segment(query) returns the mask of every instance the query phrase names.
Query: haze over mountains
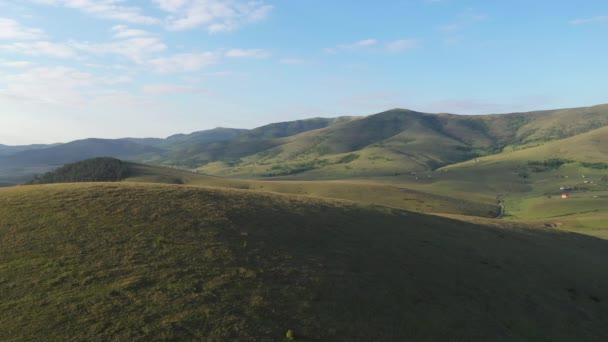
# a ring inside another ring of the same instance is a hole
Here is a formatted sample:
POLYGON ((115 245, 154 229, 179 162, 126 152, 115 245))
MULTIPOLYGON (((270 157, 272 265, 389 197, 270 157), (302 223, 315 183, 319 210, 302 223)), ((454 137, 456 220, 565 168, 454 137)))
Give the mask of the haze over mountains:
MULTIPOLYGON (((602 134, 591 132, 608 125, 608 104, 590 107, 495 115, 472 115, 432 114, 396 109, 364 117, 319 118, 271 124, 250 130, 242 129, 220 128, 186 134, 179 134, 164 138, 87 139, 52 145, 8 146, 0 145, 0 182, 18 182, 32 175, 64 164, 94 157, 107 156, 142 162, 187 168, 198 168, 209 174, 245 177, 267 177, 308 175, 323 178, 374 176, 387 176, 418 171, 433 170, 444 166, 498 153, 508 149, 520 149, 589 133, 579 138, 584 140, 602 134)), ((586 158, 584 154, 572 152, 572 158, 586 158)))

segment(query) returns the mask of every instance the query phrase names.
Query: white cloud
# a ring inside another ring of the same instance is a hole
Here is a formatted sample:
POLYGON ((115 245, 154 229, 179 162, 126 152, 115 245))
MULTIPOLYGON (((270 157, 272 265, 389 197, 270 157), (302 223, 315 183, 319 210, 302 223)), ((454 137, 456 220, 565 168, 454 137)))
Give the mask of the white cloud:
POLYGON ((112 29, 114 41, 103 43, 72 41, 61 43, 45 41, 38 41, 16 42, 8 44, 0 44, 0 52, 20 54, 34 56, 43 56, 59 58, 76 58, 83 59, 88 55, 115 55, 124 57, 133 62, 139 64, 144 64, 153 55, 166 51, 169 48, 156 36, 147 31, 136 29, 132 29, 123 25, 116 25, 112 29))
POLYGON ((171 56, 152 59, 147 61, 144 63, 155 71, 161 73, 188 72, 198 71, 204 67, 217 63, 219 59, 218 53, 212 52, 205 52, 201 53, 192 53, 176 54, 171 56))
POLYGON ((267 58, 271 56, 271 54, 267 51, 260 49, 231 49, 227 51, 226 51, 224 55, 229 58, 267 58))
POLYGON ((167 29, 176 31, 202 27, 206 28, 210 33, 233 30, 244 24, 259 21, 265 19, 269 14, 273 7, 261 1, 219 0, 154 0, 160 9, 169 13, 165 21, 165 25, 167 29))
POLYGON ((126 66, 121 64, 109 64, 105 65, 105 64, 90 63, 86 63, 83 65, 89 68, 102 70, 119 71, 126 71, 130 68, 126 66))
MULTIPOLYGON (((342 50, 355 50, 374 47, 381 43, 379 40, 370 38, 362 40, 349 44, 340 44, 333 48, 328 48, 324 49, 325 53, 335 54, 342 50)), ((384 47, 387 51, 392 52, 397 52, 418 47, 418 41, 415 39, 404 39, 385 43, 384 47)))
POLYGON ((169 84, 149 84, 143 86, 142 89, 143 92, 150 95, 157 95, 180 94, 197 94, 206 93, 207 91, 206 89, 197 87, 183 85, 169 84))
POLYGON ((3 82, 6 86, 0 89, 0 95, 26 101, 32 101, 43 103, 61 105, 72 105, 80 103, 85 103, 98 94, 100 86, 111 86, 132 81, 127 77, 100 77, 93 74, 66 67, 59 66, 57 67, 35 67, 16 74, 0 74, 0 86, 3 82))
POLYGON ((32 62, 26 61, 14 61, 4 60, 0 59, 0 67, 11 68, 25 68, 30 67, 34 65, 32 62))
POLYGON ((127 5, 128 0, 28 0, 29 2, 75 9, 90 15, 100 18, 120 21, 128 23, 145 24, 162 24, 167 30, 178 31, 202 27, 211 33, 234 30, 245 24, 261 21, 267 18, 273 7, 260 0, 153 0, 161 11, 165 13, 165 18, 156 17, 145 14, 142 6, 127 5))
POLYGON ((58 58, 73 58, 77 57, 77 53, 71 46, 64 44, 45 41, 37 41, 33 42, 20 42, 9 44, 0 45, 0 51, 9 53, 13 53, 34 56, 44 56, 58 58))
POLYGON ((177 12, 179 11, 191 2, 190 0, 155 0, 159 8, 165 11, 172 12, 177 12))
POLYGON ((167 50, 167 46, 156 37, 135 37, 129 39, 121 40, 109 43, 83 43, 75 42, 71 44, 77 50, 89 53, 102 55, 109 54, 122 56, 138 64, 143 64, 150 55, 167 50))
POLYGON ((387 50, 391 52, 398 52, 409 49, 413 49, 417 47, 418 47, 418 41, 415 39, 401 39, 403 40, 398 40, 391 42, 389 42, 386 46, 387 50))
POLYGON ((575 19, 570 21, 570 24, 578 25, 583 24, 598 22, 608 22, 608 16, 594 16, 596 17, 585 18, 581 18, 575 19))
POLYGON ((203 74, 203 76, 211 77, 224 78, 234 77, 243 76, 243 74, 237 72, 231 71, 218 71, 216 72, 212 72, 203 74))
POLYGON ((158 19, 144 14, 141 8, 134 6, 123 6, 118 4, 125 2, 124 0, 28 0, 31 2, 42 4, 58 6, 69 8, 76 9, 93 16, 106 19, 117 20, 125 22, 143 24, 155 24, 159 22, 158 19))
POLYGON ((0 18, 0 40, 30 40, 39 39, 45 36, 42 30, 35 28, 31 28, 25 27, 20 24, 16 21, 12 19, 6 18, 0 18))
POLYGON ((378 44, 378 40, 370 38, 358 41, 354 43, 348 44, 340 44, 333 48, 329 48, 323 49, 327 53, 334 54, 338 52, 340 50, 353 50, 368 47, 374 46, 374 45, 378 44))
POLYGON ((113 37, 117 39, 122 39, 140 37, 146 37, 151 36, 151 33, 147 31, 138 29, 131 29, 127 26, 123 25, 117 25, 113 27, 112 26, 112 31, 115 32, 113 37))
POLYGON ((376 44, 379 42, 375 39, 366 39, 359 41, 352 44, 343 44, 338 46, 338 48, 345 49, 353 49, 371 46, 376 44))

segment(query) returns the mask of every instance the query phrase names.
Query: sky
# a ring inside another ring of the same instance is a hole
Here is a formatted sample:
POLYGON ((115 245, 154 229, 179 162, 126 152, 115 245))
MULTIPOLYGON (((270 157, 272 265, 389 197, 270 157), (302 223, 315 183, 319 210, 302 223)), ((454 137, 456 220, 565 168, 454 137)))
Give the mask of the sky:
POLYGON ((160 137, 218 127, 251 128, 270 123, 321 116, 368 115, 397 107, 420 111, 468 114, 498 113, 594 105, 608 102, 608 0, 388 0, 370 1, 348 0, 0 0, 0 145, 65 142, 81 138, 160 137))

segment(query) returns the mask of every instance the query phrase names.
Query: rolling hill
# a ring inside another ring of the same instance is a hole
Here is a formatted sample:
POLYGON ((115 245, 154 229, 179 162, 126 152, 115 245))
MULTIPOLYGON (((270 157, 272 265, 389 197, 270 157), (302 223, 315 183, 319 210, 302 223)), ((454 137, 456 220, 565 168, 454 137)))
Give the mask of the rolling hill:
POLYGON ((500 153, 505 149, 523 148, 535 144, 572 137, 608 125, 608 105, 594 107, 525 113, 473 116, 445 114, 428 114, 405 110, 395 110, 347 121, 324 128, 274 140, 274 146, 251 146, 262 150, 244 157, 220 155, 215 157, 221 162, 210 163, 201 167, 202 171, 213 174, 240 177, 271 177, 284 176, 316 179, 321 178, 340 178, 390 176, 416 171, 430 170, 482 156, 500 153), (229 161, 220 161, 226 157, 229 161))
MULTIPOLYGON (((572 143, 596 130, 595 137, 600 136, 603 128, 608 126, 608 104, 592 107, 496 115, 471 115, 431 114, 398 109, 364 117, 317 118, 272 124, 249 130, 220 128, 183 135, 176 135, 163 139, 147 138, 143 139, 131 138, 113 140, 87 139, 36 150, 31 150, 0 156, 0 181, 16 183, 35 173, 40 173, 67 163, 89 158, 105 156, 135 161, 190 169, 197 168, 204 173, 222 176, 244 178, 274 178, 312 180, 393 177, 428 171, 487 156, 501 157, 505 153, 532 148, 554 142, 558 145, 572 143)), ((590 142, 586 154, 598 149, 590 142)), ((573 150, 572 155, 580 159, 578 153, 573 150)))
POLYGON ((33 185, 0 188, 0 340, 35 340, 42 336, 51 340, 131 340, 282 341, 289 330, 298 341, 439 340, 559 340, 600 341, 608 339, 608 275, 603 266, 608 260, 608 143, 608 106, 500 115, 470 116, 394 110, 366 117, 306 120, 273 124, 251 130, 221 128, 165 138, 91 139, 20 151, 0 146, 0 187, 24 181, 23 174, 56 169, 36 178, 33 185), (133 160, 182 167, 198 166, 198 171, 138 163, 133 160), (562 201, 560 186, 568 185, 570 198, 562 201), (500 212, 499 201, 505 218, 493 219, 500 212))
POLYGON ((237 161, 241 158, 271 148, 280 144, 280 138, 296 135, 301 133, 323 128, 339 123, 351 120, 348 116, 337 118, 316 118, 270 124, 250 130, 241 130, 230 139, 226 139, 201 142, 194 142, 190 139, 185 143, 175 145, 171 143, 171 137, 167 139, 171 151, 155 161, 161 164, 182 166, 191 168, 216 161, 224 161, 230 163, 237 161))
POLYGON ((109 156, 119 158, 131 158, 142 155, 161 152, 162 150, 156 148, 125 140, 93 139, 85 139, 50 147, 45 149, 29 150, 1 158, 0 159, 0 165, 14 167, 49 166, 59 166, 63 164, 96 157, 109 156))
POLYGON ((153 138, 93 139, 79 140, 64 144, 19 146, 0 146, 0 181, 22 182, 36 174, 43 173, 65 164, 96 157, 111 157, 152 163, 184 166, 199 165, 226 155, 231 156, 246 155, 249 151, 273 145, 272 139, 291 135, 348 120, 349 118, 316 118, 305 120, 271 124, 251 130, 218 128, 186 134, 176 134, 165 139, 153 138))
POLYGON ((165 139, 148 138, 144 139, 129 138, 116 140, 88 139, 37 150, 29 150, 0 156, 0 169, 27 167, 55 166, 88 158, 104 156, 191 168, 200 167, 205 172, 221 175, 245 177, 273 177, 305 174, 312 178, 331 178, 387 176, 414 171, 430 170, 478 157, 499 153, 505 149, 515 149, 576 136, 608 125, 608 105, 590 107, 498 115, 476 115, 430 114, 398 109, 364 117, 317 118, 272 124, 249 130, 222 128, 172 136, 165 139))
MULTIPOLYGON (((543 143, 534 144, 537 146, 528 146, 525 148, 514 148, 501 153, 480 158, 476 164, 481 165, 496 163, 511 163, 552 159, 558 158, 588 163, 595 163, 608 162, 608 126, 599 128, 567 138, 543 143)), ((452 165, 452 167, 457 167, 475 164, 475 162, 471 161, 457 165, 452 165)))
POLYGON ((507 194, 504 198, 507 208, 507 219, 516 220, 524 220, 530 223, 539 223, 556 228, 582 232, 608 239, 608 126, 560 140, 538 143, 522 148, 509 149, 502 153, 479 158, 475 161, 469 161, 451 165, 443 169, 448 171, 450 179, 459 182, 473 191, 479 191, 479 187, 472 186, 476 181, 480 184, 490 184, 499 189, 498 193, 507 194), (567 191, 571 197, 566 201, 560 200, 560 195, 567 191))
POLYGON ((498 213, 498 205, 494 199, 476 199, 472 200, 428 193, 397 185, 391 185, 368 181, 267 181, 224 178, 170 168, 126 162, 117 159, 107 158, 96 158, 66 165, 56 170, 34 178, 29 184, 41 184, 83 182, 114 182, 118 181, 144 183, 181 184, 196 186, 208 186, 233 189, 241 189, 335 199, 343 199, 370 205, 380 205, 388 207, 404 209, 420 212, 450 214, 458 214, 485 217, 495 217, 498 213))
POLYGON ((42 149, 58 145, 59 144, 52 144, 48 145, 40 144, 29 145, 13 146, 9 146, 0 144, 0 157, 5 156, 13 155, 14 154, 25 151, 32 150, 42 149))
POLYGON ((290 329, 298 341, 357 340, 555 340, 604 341, 608 336, 608 274, 604 270, 608 253, 608 242, 586 236, 512 226, 484 226, 392 209, 360 206, 353 203, 248 191, 171 185, 122 183, 100 184, 81 183, 24 186, 0 190, 0 340, 36 340, 42 336, 51 340, 132 340, 281 341, 290 329))

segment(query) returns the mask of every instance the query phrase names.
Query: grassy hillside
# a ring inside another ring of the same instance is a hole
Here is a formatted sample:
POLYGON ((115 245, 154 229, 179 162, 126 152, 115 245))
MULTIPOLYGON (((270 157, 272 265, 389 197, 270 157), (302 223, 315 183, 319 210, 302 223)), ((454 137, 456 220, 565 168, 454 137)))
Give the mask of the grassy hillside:
POLYGON ((403 110, 395 110, 375 115, 286 138, 278 141, 276 146, 243 158, 236 164, 211 164, 200 169, 206 172, 234 176, 252 176, 265 177, 290 176, 304 173, 309 174, 311 178, 334 178, 390 175, 431 168, 448 162, 464 160, 476 156, 471 147, 443 132, 439 116, 403 110))
POLYGON ((500 152, 504 149, 515 150, 579 135, 608 125, 608 105, 594 107, 499 115, 484 115, 476 116, 422 113, 406 110, 394 110, 332 125, 328 127, 274 140, 267 145, 248 145, 249 149, 226 160, 208 155, 200 169, 207 173, 237 177, 293 177, 314 179, 325 178, 345 178, 391 176, 428 170, 500 152))
POLYGON ((223 128, 219 127, 214 129, 194 132, 189 134, 179 134, 173 135, 165 139, 161 140, 160 145, 167 148, 174 149, 184 148, 188 146, 212 143, 214 142, 230 140, 238 136, 247 132, 249 130, 241 129, 223 128))
MULTIPOLYGON (((296 135, 301 133, 323 128, 339 123, 351 120, 349 117, 340 117, 336 118, 316 118, 286 122, 274 123, 250 130, 241 132, 230 139, 216 140, 205 143, 202 142, 183 144, 177 148, 173 148, 170 153, 163 156, 155 162, 162 164, 194 167, 216 161, 221 161, 229 164, 233 164, 241 158, 253 154, 275 147, 281 143, 280 138, 296 135)), ((171 143, 170 138, 167 138, 168 143, 171 143)))
POLYGON ((204 173, 242 178, 283 177, 317 179, 331 179, 391 176, 436 169, 440 167, 507 150, 517 150, 579 135, 608 125, 608 105, 591 107, 499 115, 473 115, 431 114, 399 109, 363 117, 317 118, 271 124, 250 130, 219 128, 187 134, 178 134, 165 139, 146 138, 142 139, 132 138, 113 140, 88 139, 36 150, 23 151, 7 155, 6 148, 0 148, 0 170, 55 166, 88 158, 107 156, 163 165, 191 168, 199 167, 204 173))
MULTIPOLYGON (((114 158, 102 157, 69 164, 47 173, 27 180, 28 184, 66 183, 75 182, 107 182, 120 181, 146 183, 181 184, 238 189, 243 189, 318 197, 350 200, 365 204, 379 205, 429 213, 446 213, 488 217, 495 217, 498 213, 498 206, 494 198, 477 198, 469 200, 456 196, 429 193, 413 189, 397 184, 389 184, 372 181, 269 181, 226 178, 196 173, 172 168, 126 162, 114 158)), ((6 186, 16 185, 7 181, 6 186)))
POLYGON ((608 104, 589 107, 554 110, 550 111, 532 112, 532 118, 529 122, 517 130, 517 138, 514 143, 524 143, 543 142, 571 137, 580 134, 608 125, 608 104))
POLYGON ((500 188, 502 194, 508 194, 504 197, 507 208, 507 219, 524 220, 556 228, 582 232, 593 235, 608 238, 608 171, 608 127, 598 129, 569 138, 541 144, 523 149, 516 149, 447 167, 448 173, 453 181, 459 180, 470 187, 477 181, 487 187, 489 183, 500 188), (570 199, 562 200, 559 196, 564 192, 570 193, 570 199), (560 187, 569 187, 566 191, 560 190, 560 187))
POLYGON ((493 196, 487 196, 470 199, 466 199, 458 194, 434 194, 410 188, 399 184, 388 184, 383 182, 371 181, 340 180, 334 181, 304 181, 252 180, 217 177, 163 167, 128 163, 130 176, 124 180, 128 182, 179 184, 253 190, 318 197, 349 200, 365 204, 381 205, 390 207, 430 213, 448 213, 487 217, 495 217, 498 213, 498 206, 493 196))
POLYGON ((539 161, 555 158, 591 163, 595 163, 608 162, 608 127, 603 127, 568 138, 544 143, 539 143, 534 146, 523 148, 509 149, 503 153, 487 156, 479 159, 477 163, 470 161, 461 165, 454 166, 468 166, 476 164, 482 166, 494 163, 500 163, 511 164, 516 162, 539 161))
POLYGON ((361 207, 351 203, 265 194, 259 192, 164 185, 113 183, 32 186, 0 189, 0 340, 137 340, 282 341, 290 328, 298 341, 357 340, 561 340, 598 341, 608 339, 608 275, 602 266, 607 262, 608 243, 603 240, 545 230, 488 227, 395 210, 361 207))

